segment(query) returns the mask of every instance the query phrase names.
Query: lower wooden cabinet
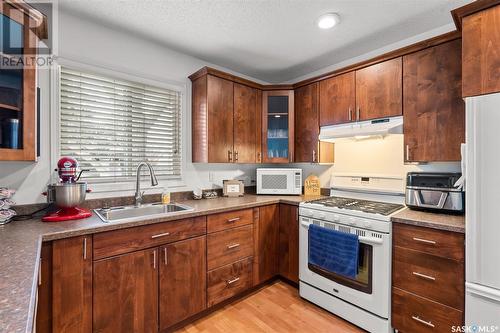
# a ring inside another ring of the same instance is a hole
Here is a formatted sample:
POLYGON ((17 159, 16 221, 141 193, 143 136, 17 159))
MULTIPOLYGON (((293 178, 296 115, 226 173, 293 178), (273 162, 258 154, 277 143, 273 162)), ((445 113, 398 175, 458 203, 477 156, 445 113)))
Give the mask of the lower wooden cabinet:
POLYGON ((246 290, 252 286, 252 270, 253 258, 251 257, 226 265, 211 271, 207 273, 208 279, 208 286, 207 290, 208 304, 209 307, 221 302, 246 290))
POLYGON ((52 329, 53 332, 83 333, 92 331, 92 240, 91 236, 76 237, 53 241, 52 246, 52 329))
POLYGON ((392 327, 401 332, 451 332, 453 326, 461 326, 464 322, 465 281, 464 262, 464 234, 408 225, 393 223, 392 278, 392 327))
POLYGON ((154 248, 130 253, 94 262, 93 287, 93 326, 94 332, 157 332, 158 328, 158 249, 154 248))
POLYGON ((291 205, 281 204, 279 210, 279 238, 278 251, 279 273, 281 276, 293 282, 298 283, 299 281, 299 236, 298 207, 291 205))
POLYGON ((267 206, 259 207, 259 215, 258 222, 254 224, 254 244, 255 250, 254 273, 254 285, 257 285, 270 279, 277 275, 278 269, 278 260, 277 256, 278 250, 279 224, 279 205, 271 205, 267 206))
POLYGON ((206 235, 202 237, 191 239, 170 244, 160 247, 159 258, 159 317, 160 331, 165 329, 205 309, 206 307, 206 273, 207 269, 206 258, 206 235))

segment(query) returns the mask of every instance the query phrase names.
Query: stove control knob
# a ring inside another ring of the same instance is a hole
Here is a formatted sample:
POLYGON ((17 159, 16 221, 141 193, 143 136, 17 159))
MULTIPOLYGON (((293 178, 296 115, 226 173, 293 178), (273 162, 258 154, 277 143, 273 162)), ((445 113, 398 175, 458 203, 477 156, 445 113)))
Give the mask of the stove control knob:
POLYGON ((347 223, 350 225, 355 225, 356 223, 356 222, 355 218, 351 218, 353 217, 347 219, 347 223))
POLYGON ((339 222, 340 220, 340 219, 339 215, 332 215, 332 218, 333 222, 339 222))
POLYGON ((312 211, 308 210, 310 211, 305 211, 306 215, 310 216, 311 218, 314 214, 313 211, 312 211))
POLYGON ((372 223, 368 221, 364 221, 363 224, 365 228, 368 228, 372 226, 372 223))
POLYGON ((320 213, 319 215, 318 213, 318 218, 321 219, 323 219, 324 221, 325 217, 325 214, 324 213, 320 213))

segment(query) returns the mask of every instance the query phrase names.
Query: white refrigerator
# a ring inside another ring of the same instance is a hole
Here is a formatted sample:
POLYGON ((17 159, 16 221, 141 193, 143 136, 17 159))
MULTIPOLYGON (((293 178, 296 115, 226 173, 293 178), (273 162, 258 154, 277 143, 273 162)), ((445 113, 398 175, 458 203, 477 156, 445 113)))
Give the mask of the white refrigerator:
POLYGON ((465 321, 467 326, 478 326, 474 332, 500 332, 500 93, 466 98, 466 290, 465 321))

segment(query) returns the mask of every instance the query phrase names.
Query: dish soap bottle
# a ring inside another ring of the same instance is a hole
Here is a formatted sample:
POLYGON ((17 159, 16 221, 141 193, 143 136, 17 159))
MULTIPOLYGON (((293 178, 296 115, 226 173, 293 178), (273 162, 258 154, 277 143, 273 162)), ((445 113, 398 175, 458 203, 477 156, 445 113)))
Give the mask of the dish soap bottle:
POLYGON ((162 197, 161 195, 162 200, 162 204, 165 205, 170 204, 171 200, 171 194, 167 187, 162 193, 162 197))

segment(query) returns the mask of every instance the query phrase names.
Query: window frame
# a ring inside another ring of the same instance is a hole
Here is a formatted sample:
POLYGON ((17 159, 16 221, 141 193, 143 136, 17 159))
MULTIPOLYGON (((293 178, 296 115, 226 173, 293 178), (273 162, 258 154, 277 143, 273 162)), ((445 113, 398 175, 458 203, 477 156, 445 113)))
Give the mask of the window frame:
MULTIPOLYGON (((108 66, 89 65, 85 63, 64 58, 58 57, 51 70, 51 106, 50 129, 51 137, 50 168, 51 172, 57 168, 57 162, 60 158, 59 154, 61 145, 60 142, 60 125, 61 121, 60 104, 60 85, 61 67, 65 67, 72 70, 85 72, 91 74, 101 75, 119 80, 125 80, 153 86, 162 89, 169 89, 177 92, 181 94, 180 122, 181 134, 179 140, 179 145, 181 150, 180 161, 180 173, 179 178, 173 179, 169 177, 158 176, 159 185, 155 187, 151 187, 146 181, 146 177, 142 176, 142 181, 144 181, 143 190, 154 190, 147 192, 152 193, 161 192, 164 187, 185 187, 184 176, 186 168, 186 162, 187 153, 186 149, 187 131, 187 103, 186 85, 182 83, 158 78, 154 78, 140 73, 133 73, 127 69, 122 70, 108 66)), ((116 196, 118 191, 122 196, 124 192, 130 192, 131 195, 135 189, 135 176, 128 179, 118 181, 110 179, 94 179, 84 180, 91 186, 92 190, 99 197, 116 196)))

